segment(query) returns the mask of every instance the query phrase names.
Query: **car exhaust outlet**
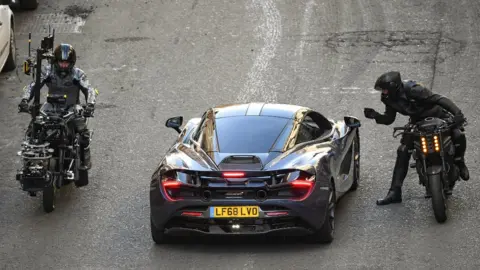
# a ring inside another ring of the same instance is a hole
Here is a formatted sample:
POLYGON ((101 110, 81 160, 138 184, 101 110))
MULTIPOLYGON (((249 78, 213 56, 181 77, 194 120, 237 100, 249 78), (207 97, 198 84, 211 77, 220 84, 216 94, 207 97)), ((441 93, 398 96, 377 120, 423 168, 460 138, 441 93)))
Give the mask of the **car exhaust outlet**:
POLYGON ((262 190, 258 190, 260 191, 257 191, 256 195, 257 199, 262 201, 265 200, 266 200, 267 196, 267 195, 266 191, 262 190))
POLYGON ((209 190, 205 190, 204 192, 203 190, 203 200, 208 201, 212 200, 211 199, 211 192, 209 190))

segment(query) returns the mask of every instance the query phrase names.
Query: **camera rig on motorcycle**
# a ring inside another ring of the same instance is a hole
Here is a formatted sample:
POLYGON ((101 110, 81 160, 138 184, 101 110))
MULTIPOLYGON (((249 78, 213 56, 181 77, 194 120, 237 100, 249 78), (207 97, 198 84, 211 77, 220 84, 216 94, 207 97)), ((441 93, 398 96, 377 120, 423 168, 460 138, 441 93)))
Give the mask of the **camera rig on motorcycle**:
POLYGON ((77 116, 90 117, 85 114, 85 106, 81 109, 72 111, 66 104, 66 96, 47 96, 47 102, 53 106, 53 111, 41 111, 40 100, 42 61, 46 59, 50 65, 53 57, 54 31, 42 39, 41 47, 36 50, 35 63, 30 55, 31 33, 29 35, 29 57, 24 63, 23 70, 26 75, 32 74, 35 82, 33 87, 34 101, 27 111, 21 110, 30 114, 32 118, 25 134, 24 141, 18 154, 21 158, 22 168, 17 171, 16 179, 20 182, 22 190, 27 192, 32 196, 36 196, 36 192, 43 191, 43 205, 45 212, 52 212, 55 207, 55 193, 63 186, 73 182, 77 187, 88 185, 88 172, 80 170, 80 135, 70 129, 70 124, 77 116))
POLYGON ((43 60, 47 60, 50 64, 53 57, 53 53, 55 34, 55 29, 51 30, 49 25, 49 34, 41 40, 41 44, 40 48, 37 48, 35 58, 32 57, 31 52, 31 45, 32 35, 33 34, 29 33, 28 47, 28 58, 24 62, 23 66, 23 70, 24 74, 28 75, 32 75, 32 77, 35 82, 33 89, 34 95, 33 108, 31 111, 32 119, 35 119, 38 114, 38 112, 40 105, 40 94, 41 78, 42 66, 43 60))

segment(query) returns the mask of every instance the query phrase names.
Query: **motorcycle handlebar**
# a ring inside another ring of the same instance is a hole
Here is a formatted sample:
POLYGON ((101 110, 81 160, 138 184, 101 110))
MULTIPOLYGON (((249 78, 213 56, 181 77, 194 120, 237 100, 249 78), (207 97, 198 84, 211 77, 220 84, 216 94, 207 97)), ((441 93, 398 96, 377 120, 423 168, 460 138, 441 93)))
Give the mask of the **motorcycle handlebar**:
MULTIPOLYGON (((415 125, 406 125, 408 126, 398 127, 394 127, 393 130, 393 137, 395 138, 401 135, 406 134, 412 135, 419 134, 419 132, 413 131, 406 131, 415 127, 415 125), (398 131, 404 131, 397 134, 394 134, 398 131)), ((458 124, 455 122, 451 122, 448 125, 441 128, 443 130, 450 129, 456 126, 458 124)))
MULTIPOLYGON (((36 106, 32 105, 29 105, 27 109, 20 108, 19 111, 19 113, 27 113, 31 114, 33 109, 36 106)), ((87 114, 85 113, 86 105, 82 105, 83 110, 81 114, 82 116, 87 118, 89 117, 93 117, 93 115, 87 114)), ((59 116, 48 116, 51 118, 55 119, 59 116)), ((61 118, 60 116, 59 118, 61 118)))

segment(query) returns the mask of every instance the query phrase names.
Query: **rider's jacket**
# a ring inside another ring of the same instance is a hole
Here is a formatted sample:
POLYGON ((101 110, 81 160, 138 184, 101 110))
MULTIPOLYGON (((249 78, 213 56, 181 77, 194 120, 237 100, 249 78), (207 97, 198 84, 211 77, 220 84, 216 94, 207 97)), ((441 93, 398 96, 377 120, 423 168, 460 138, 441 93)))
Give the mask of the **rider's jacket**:
POLYGON ((382 94, 381 100, 385 105, 385 110, 384 114, 378 114, 375 118, 375 120, 378 124, 391 125, 395 120, 397 112, 403 115, 408 116, 413 123, 424 119, 427 117, 432 117, 447 118, 452 114, 454 115, 461 114, 461 110, 457 107, 453 101, 442 95, 434 93, 427 88, 414 81, 409 80, 407 81, 403 81, 403 86, 399 91, 398 95, 394 98, 382 94))
MULTIPOLYGON (((95 105, 96 98, 98 91, 91 86, 84 71, 74 66, 71 73, 64 77, 59 76, 51 65, 47 65, 42 68, 41 77, 41 87, 45 85, 48 87, 48 96, 62 96, 66 97, 66 105, 80 104, 80 90, 85 97, 86 103, 95 105)), ((36 82, 33 82, 24 87, 24 92, 22 98, 31 101, 34 96, 32 89, 36 82)))

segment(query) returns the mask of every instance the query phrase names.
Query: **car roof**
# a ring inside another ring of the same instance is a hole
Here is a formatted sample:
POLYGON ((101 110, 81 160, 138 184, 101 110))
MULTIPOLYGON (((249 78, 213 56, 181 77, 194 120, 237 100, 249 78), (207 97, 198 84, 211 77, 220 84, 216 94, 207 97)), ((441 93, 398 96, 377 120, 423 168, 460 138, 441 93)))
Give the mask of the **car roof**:
POLYGON ((310 111, 310 109, 306 107, 288 104, 259 103, 246 103, 242 104, 232 104, 217 106, 212 108, 215 113, 215 119, 222 118, 240 116, 261 116, 278 117, 290 119, 294 119, 298 118, 298 113, 301 112, 310 111))

